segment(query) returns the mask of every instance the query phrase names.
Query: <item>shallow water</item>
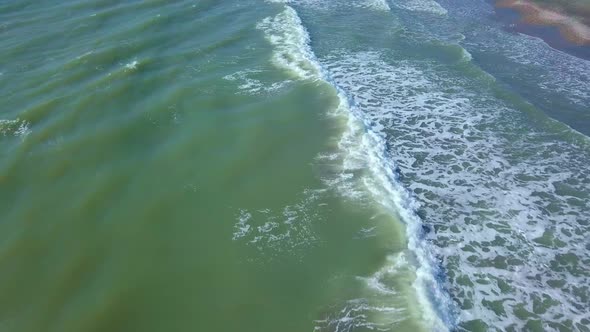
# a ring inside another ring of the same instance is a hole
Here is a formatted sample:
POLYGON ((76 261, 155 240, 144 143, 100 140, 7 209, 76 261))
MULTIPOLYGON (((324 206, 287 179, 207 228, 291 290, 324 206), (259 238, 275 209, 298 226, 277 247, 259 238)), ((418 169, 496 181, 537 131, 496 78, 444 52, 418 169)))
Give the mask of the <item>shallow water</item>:
POLYGON ((551 48, 539 39, 507 31, 486 1, 374 0, 194 1, 8 1, 0 4, 0 185, 0 321, 5 331, 154 331, 187 330, 242 331, 589 331, 590 283, 590 168, 590 62, 551 48))

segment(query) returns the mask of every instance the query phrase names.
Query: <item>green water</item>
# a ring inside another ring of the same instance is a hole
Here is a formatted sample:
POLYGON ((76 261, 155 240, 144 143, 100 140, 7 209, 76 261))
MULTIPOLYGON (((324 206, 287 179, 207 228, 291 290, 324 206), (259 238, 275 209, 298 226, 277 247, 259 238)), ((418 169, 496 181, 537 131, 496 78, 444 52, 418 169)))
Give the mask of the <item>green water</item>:
MULTIPOLYGON (((277 331, 310 331, 318 319, 341 299, 360 290, 355 275, 368 275, 377 270, 387 254, 404 248, 404 240, 397 228, 382 224, 377 239, 351 239, 375 212, 344 203, 334 194, 313 193, 325 189, 318 176, 328 168, 315 160, 316 155, 333 149, 342 129, 342 123, 326 114, 339 104, 334 89, 322 82, 295 82, 281 92, 252 96, 238 93, 238 83, 222 78, 244 68, 262 66, 260 80, 279 83, 291 77, 268 63, 272 48, 254 25, 275 10, 269 6, 209 1, 189 2, 18 2, 4 3, 0 8, 3 23, 2 38, 2 118, 12 121, 3 124, 1 189, 0 320, 5 331, 277 331), (243 211, 259 211, 254 228, 276 219, 283 239, 262 239, 255 246, 232 240, 236 221, 243 211), (288 212, 295 226, 283 225, 288 212), (17 133, 22 123, 27 133, 17 133)), ((418 326, 408 318, 404 326, 418 326)))
POLYGON ((476 13, 490 10, 488 3, 462 4, 452 1, 249 1, 53 1, 6 0, 0 3, 0 331, 184 331, 321 332, 489 330, 588 330, 588 253, 589 145, 586 137, 590 94, 585 79, 590 65, 527 37, 510 35, 476 13))

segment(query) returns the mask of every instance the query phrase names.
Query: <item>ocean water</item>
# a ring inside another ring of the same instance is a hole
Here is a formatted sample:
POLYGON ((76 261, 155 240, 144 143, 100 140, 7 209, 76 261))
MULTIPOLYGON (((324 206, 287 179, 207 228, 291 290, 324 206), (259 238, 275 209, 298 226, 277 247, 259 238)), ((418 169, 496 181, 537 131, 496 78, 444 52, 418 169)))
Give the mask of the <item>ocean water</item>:
POLYGON ((255 0, 103 1, 5 0, 0 3, 0 331, 241 331, 245 332, 482 331, 590 331, 590 62, 549 47, 540 39, 508 31, 494 16, 493 8, 486 0, 255 0))

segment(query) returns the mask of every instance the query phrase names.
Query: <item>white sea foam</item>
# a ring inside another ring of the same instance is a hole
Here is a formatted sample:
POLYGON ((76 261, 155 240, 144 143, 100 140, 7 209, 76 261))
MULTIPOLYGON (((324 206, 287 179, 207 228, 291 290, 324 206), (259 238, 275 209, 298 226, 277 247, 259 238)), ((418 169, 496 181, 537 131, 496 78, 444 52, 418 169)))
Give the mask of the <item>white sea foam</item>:
MULTIPOLYGON (((413 267, 406 258, 404 253, 399 253, 388 257, 383 267, 371 276, 355 278, 363 289, 362 297, 351 299, 337 305, 324 319, 315 321, 316 325, 315 331, 351 332, 360 329, 379 331, 391 331, 409 318, 415 315, 412 308, 408 308, 407 303, 404 303, 407 289, 397 286, 395 281, 408 281, 412 279, 413 267)), ((413 317, 419 320, 420 317, 413 317)), ((430 329, 436 331, 439 329, 430 329)))
MULTIPOLYGON (((412 204, 407 193, 397 180, 391 160, 387 158, 384 138, 375 132, 366 130, 368 123, 364 123, 365 118, 360 117, 360 110, 349 104, 349 99, 319 63, 309 45, 310 39, 308 34, 295 10, 289 6, 285 6, 285 10, 276 16, 264 19, 257 27, 265 33, 267 39, 274 47, 272 61, 274 65, 293 74, 299 79, 322 80, 331 84, 337 90, 340 102, 337 113, 347 118, 348 125, 339 144, 340 150, 344 155, 342 159, 342 172, 337 178, 327 179, 328 185, 339 190, 349 197, 356 199, 365 199, 370 196, 393 214, 399 213, 406 223, 406 228, 409 241, 409 248, 418 263, 413 267, 416 278, 413 283, 422 310, 422 320, 435 331, 446 331, 450 318, 448 308, 452 305, 435 278, 436 274, 433 255, 417 238, 422 224, 414 213, 412 204), (355 178, 354 172, 361 169, 370 175, 362 177, 359 182, 364 182, 364 192, 360 192, 363 187, 358 186, 359 179, 355 178)), ((373 323, 364 320, 356 326, 373 323)), ((393 320, 400 318, 391 316, 393 320)), ((366 310, 370 306, 361 308, 366 310)))
MULTIPOLYGON (((433 331, 446 331, 453 324, 452 311, 453 304, 436 279, 437 269, 434 264, 435 258, 432 252, 420 241, 419 236, 421 232, 421 221, 414 213, 416 208, 415 203, 410 197, 397 178, 393 161, 387 154, 385 136, 374 130, 380 128, 372 125, 362 114, 358 105, 352 96, 353 103, 344 102, 343 110, 349 118, 347 129, 340 142, 339 147, 344 154, 343 158, 342 171, 336 179, 327 179, 329 185, 337 184, 339 190, 346 196, 357 200, 363 198, 367 192, 372 200, 378 203, 393 215, 399 215, 406 224, 406 234, 408 241, 408 247, 417 263, 413 271, 416 276, 413 284, 422 312, 421 320, 427 324, 433 331), (360 177, 353 175, 360 170, 369 171, 366 175, 360 177)), ((374 281, 380 278, 381 270, 372 277, 367 279, 371 285, 375 285, 374 281)), ((336 83, 340 82, 341 74, 332 72, 336 83)), ((393 266, 386 264, 384 269, 388 269, 393 266)), ((326 69, 331 72, 328 63, 326 69)))
MULTIPOLYGON (((590 207, 582 202, 590 198, 589 173, 584 165, 590 162, 589 153, 584 148, 551 139, 553 134, 528 125, 525 117, 484 90, 471 93, 476 83, 443 71, 434 64, 397 61, 393 64, 385 62, 378 52, 347 53, 338 52, 320 60, 335 81, 350 97, 356 114, 370 129, 368 136, 369 144, 359 144, 350 148, 368 152, 366 159, 374 175, 365 183, 386 206, 389 196, 408 223, 410 246, 419 258, 428 258, 421 266, 430 267, 435 258, 421 252, 423 241, 418 239, 421 230, 411 228, 421 224, 411 211, 418 211, 433 228, 428 239, 435 245, 445 267, 454 299, 462 308, 458 321, 478 319, 503 329, 510 328, 523 329, 528 320, 519 320, 514 312, 522 309, 553 324, 583 324, 589 314, 580 312, 589 290, 578 286, 590 283, 590 274, 582 272, 577 266, 590 259, 584 236, 589 230, 586 222, 590 216, 590 207), (418 200, 411 200, 398 185, 393 170, 392 160, 400 167, 401 179, 418 200), (561 287, 555 280, 568 280, 561 287), (390 151, 386 156, 374 151, 390 151)), ((422 293, 430 299, 437 299, 439 291, 428 286, 437 271, 426 268, 417 272, 426 287, 422 293)))
POLYGON ((136 70, 138 66, 139 62, 137 60, 133 60, 133 61, 128 63, 124 66, 126 70, 130 71, 132 70, 136 70))
MULTIPOLYGON (((347 53, 343 51, 321 58, 320 77, 335 86, 341 98, 341 113, 348 117, 348 128, 340 141, 341 156, 324 160, 342 160, 342 170, 336 176, 325 179, 327 184, 355 200, 375 199, 385 207, 398 212, 407 223, 410 257, 420 262, 414 286, 431 324, 442 331, 453 324, 452 304, 440 286, 442 282, 450 289, 454 301, 460 308, 458 323, 476 319, 500 329, 524 330, 527 324, 537 319, 545 321, 545 330, 557 330, 558 326, 576 330, 590 322, 589 314, 579 309, 587 307, 588 289, 579 285, 590 284, 590 275, 580 267, 590 261, 590 246, 583 235, 589 233, 590 206, 584 203, 590 199, 587 145, 576 145, 560 139, 565 133, 557 133, 547 125, 533 126, 523 113, 500 99, 463 73, 448 72, 435 63, 384 60, 378 52, 347 53), (430 227, 422 240, 421 219, 425 219, 430 227), (443 276, 436 267, 436 261, 446 268, 447 273, 443 276), (525 311, 528 318, 520 319, 525 311), (400 182, 411 191, 406 192, 400 182)), ((588 99, 584 64, 580 73, 571 73, 577 62, 564 55, 565 63, 573 64, 561 74, 562 66, 548 57, 522 57, 531 50, 523 45, 523 50, 504 50, 514 61, 537 67, 547 67, 551 77, 542 77, 539 86, 562 91, 575 103, 582 104, 588 99)), ((346 304, 340 313, 320 323, 330 330, 347 331, 353 326, 376 327, 368 316, 367 308, 375 309, 371 299, 358 299, 346 304)), ((435 2, 411 1, 392 4, 407 10, 445 15, 447 11, 435 2)), ((381 281, 377 275, 362 279, 375 293, 390 294, 395 290, 381 281)), ((465 49, 463 58, 470 61, 470 54, 465 49)), ((490 43, 487 47, 506 47, 490 43)))
POLYGON ((587 108, 590 97, 590 62, 549 47, 542 39, 522 34, 507 34, 503 31, 489 29, 480 34, 486 33, 482 43, 477 39, 470 42, 483 52, 503 54, 507 58, 506 65, 510 67, 511 74, 518 77, 530 75, 531 72, 536 74, 535 80, 527 79, 526 83, 533 83, 543 90, 553 95, 559 94, 561 98, 565 97, 572 103, 582 108, 587 108))
POLYGON ((241 209, 237 211, 236 217, 237 221, 234 226, 233 240, 255 248, 265 257, 271 260, 277 257, 282 253, 297 254, 299 250, 303 250, 316 244, 318 240, 312 229, 313 223, 322 220, 317 210, 310 207, 317 205, 325 190, 315 189, 316 190, 307 189, 302 194, 302 198, 297 202, 286 206, 281 209, 259 209, 253 210, 241 209))
POLYGON ((437 2, 433 0, 397 0, 393 2, 396 7, 407 10, 419 12, 423 12, 438 15, 447 15, 447 10, 443 7, 437 2))
POLYGON ((339 7, 348 6, 355 8, 360 8, 367 9, 375 11, 387 12, 391 10, 387 0, 353 0, 344 2, 340 1, 312 0, 266 0, 267 2, 274 3, 278 3, 295 5, 304 6, 308 8, 312 8, 322 10, 328 10, 339 7))
POLYGON ((386 0, 365 0, 363 1, 358 3, 357 6, 372 9, 378 11, 382 11, 387 12, 391 10, 386 0))
MULTIPOLYGON (((237 222, 234 226, 233 240, 238 240, 258 249, 271 259, 279 252, 290 251, 309 245, 315 241, 315 236, 310 229, 312 219, 308 214, 308 206, 319 196, 312 191, 307 190, 303 201, 293 205, 285 206, 282 211, 275 211, 268 209, 262 209, 251 211, 240 209, 237 218, 237 222)), ((275 48, 272 59, 274 65, 291 73, 300 79, 312 78, 317 71, 308 59, 308 50, 297 43, 310 39, 305 30, 297 27, 299 19, 291 8, 287 7, 285 11, 275 17, 270 17, 265 19, 256 26, 263 31, 267 39, 275 48), (295 23, 295 30, 291 29, 295 23)), ((261 71, 254 69, 241 71, 224 77, 225 80, 240 82, 239 89, 250 94, 257 94, 264 91, 268 92, 285 84, 290 81, 281 82, 277 87, 269 87, 253 77, 261 71)), ((284 3, 284 1, 268 0, 269 2, 284 3)))
POLYGON ((80 60, 89 56, 93 54, 95 52, 92 50, 90 51, 89 51, 83 54, 76 57, 76 60, 80 60))
POLYGON ((472 59, 472 54, 466 50, 466 49, 462 47, 461 49, 462 51, 462 59, 467 62, 471 61, 472 59))
POLYGON ((308 34, 295 10, 289 6, 285 6, 285 10, 276 16, 266 18, 257 25, 257 28, 264 31, 266 38, 274 46, 272 61, 276 66, 289 72, 301 79, 320 79, 321 75, 321 70, 309 45, 310 39, 308 34))
POLYGON ((517 86, 535 94, 537 105, 544 104, 556 105, 563 104, 576 107, 582 112, 586 111, 590 98, 590 61, 582 59, 551 47, 540 38, 518 33, 510 33, 506 32, 505 26, 494 18, 494 7, 488 3, 477 1, 455 2, 456 6, 449 7, 454 20, 446 22, 441 22, 435 26, 430 26, 425 34, 454 34, 460 32, 466 36, 461 43, 470 49, 486 55, 493 60, 494 66, 491 71, 496 76, 506 75, 506 81, 510 82, 517 78, 517 86))
POLYGON ((240 93, 251 95, 268 94, 273 93, 287 86, 292 81, 287 80, 276 82, 269 84, 264 82, 258 78, 262 71, 257 69, 246 69, 223 77, 224 80, 230 81, 238 83, 238 89, 240 93))
POLYGON ((26 121, 18 119, 8 120, 4 119, 0 119, 0 135, 7 136, 11 135, 25 138, 31 131, 29 127, 29 123, 26 121))
POLYGON ((251 229, 251 227, 248 223, 252 217, 252 214, 248 212, 245 210, 239 210, 238 222, 234 225, 235 231, 232 238, 233 240, 237 240, 246 236, 250 233, 251 229))

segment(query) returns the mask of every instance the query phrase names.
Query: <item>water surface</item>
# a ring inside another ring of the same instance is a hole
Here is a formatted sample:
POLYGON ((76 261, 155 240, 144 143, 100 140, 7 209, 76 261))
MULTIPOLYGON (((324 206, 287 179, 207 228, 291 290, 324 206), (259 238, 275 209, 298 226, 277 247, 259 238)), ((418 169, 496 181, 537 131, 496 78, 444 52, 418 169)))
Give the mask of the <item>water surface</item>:
POLYGON ((0 210, 0 321, 5 331, 165 331, 178 330, 247 331, 588 331, 590 300, 589 278, 590 162, 590 62, 551 48, 540 39, 507 31, 486 1, 423 0, 163 1, 24 1, 0 3, 0 210))

